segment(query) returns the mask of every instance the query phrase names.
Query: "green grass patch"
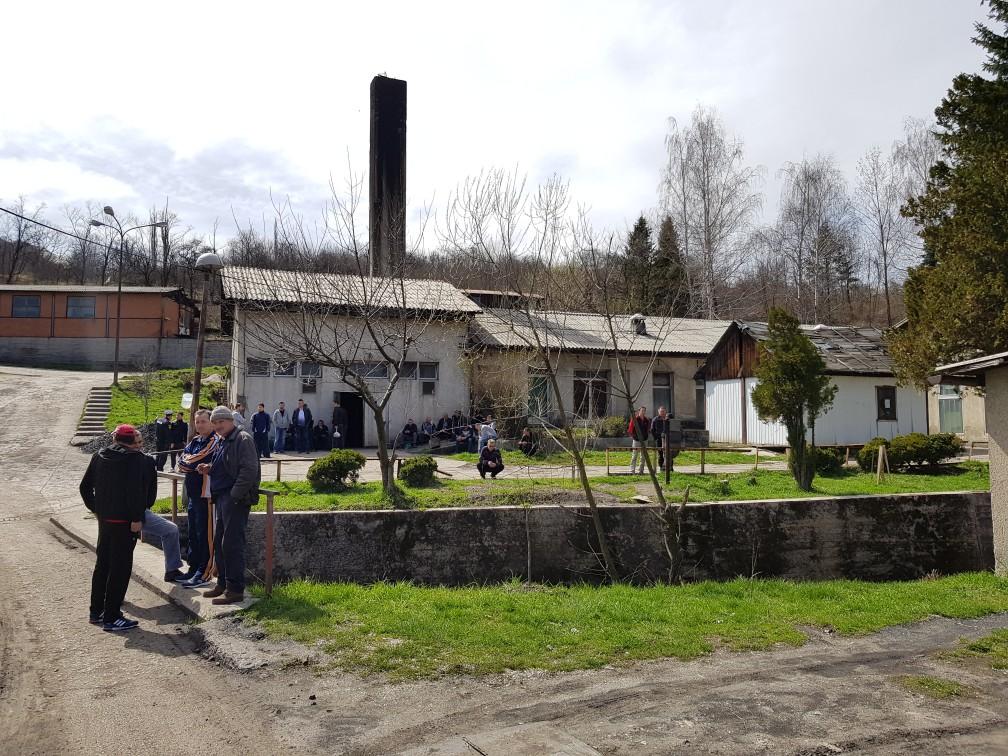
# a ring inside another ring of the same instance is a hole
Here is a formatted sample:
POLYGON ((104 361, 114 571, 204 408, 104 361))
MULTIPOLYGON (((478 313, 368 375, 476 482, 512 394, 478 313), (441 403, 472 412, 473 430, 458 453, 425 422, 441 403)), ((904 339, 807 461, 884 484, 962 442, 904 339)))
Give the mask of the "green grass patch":
MULTIPOLYGON (((573 457, 567 452, 557 451, 544 455, 529 457, 520 451, 506 450, 501 453, 506 466, 544 465, 549 466, 571 466, 573 457)), ((705 451, 705 464, 754 464, 755 455, 742 452, 722 451, 705 451)), ((632 450, 609 451, 609 464, 615 468, 629 468, 632 450)), ((606 455, 605 451, 587 450, 582 453, 585 464, 593 466, 606 466, 606 455)), ((700 451, 682 451, 675 459, 674 465, 700 465, 700 451)), ((450 459, 474 463, 478 462, 478 455, 473 453, 458 453, 445 456, 450 459)), ((761 454, 761 462, 772 460, 785 461, 785 455, 761 454)))
POLYGON ((979 659, 989 663, 992 669, 999 670, 1008 669, 1008 629, 1002 629, 982 638, 971 641, 960 641, 960 648, 941 654, 941 658, 948 660, 979 659))
POLYGON ((911 692, 923 695, 936 699, 947 699, 972 694, 975 689, 952 680, 926 675, 907 675, 897 678, 898 683, 903 687, 911 692))
MULTIPOLYGON (((811 492, 800 491, 788 472, 766 471, 726 475, 673 474, 665 491, 668 498, 679 500, 686 486, 690 486, 692 502, 799 498, 875 494, 945 492, 989 489, 988 464, 968 461, 933 473, 902 473, 890 475, 879 485, 873 475, 848 469, 834 476, 817 476, 811 492)), ((582 483, 565 478, 533 478, 515 477, 489 481, 456 478, 439 482, 429 487, 402 487, 411 506, 422 509, 476 505, 483 506, 547 503, 559 492, 578 492, 582 483)), ((305 481, 263 481, 262 487, 283 492, 284 496, 275 499, 276 511, 321 511, 386 509, 389 505, 378 482, 363 483, 342 492, 317 492, 305 481)), ((648 476, 613 475, 592 477, 593 489, 626 503, 640 493, 655 499, 648 476)), ((170 498, 156 501, 154 512, 170 512, 170 498)), ((266 504, 263 497, 257 509, 262 510, 266 504)))
MULTIPOLYGON (((185 387, 186 380, 191 384, 194 371, 190 369, 160 370, 152 381, 148 409, 145 414, 143 397, 136 392, 136 376, 126 375, 120 377, 120 386, 112 386, 109 413, 105 427, 110 431, 123 422, 138 425, 155 420, 162 415, 165 409, 179 410, 183 393, 187 391, 185 387)), ((217 404, 213 393, 220 388, 220 384, 210 385, 204 384, 201 388, 201 403, 206 406, 217 404)), ((225 375, 225 368, 220 366, 211 366, 203 368, 203 377, 213 374, 225 375)))
POLYGON ((970 573, 930 580, 880 583, 841 580, 801 583, 774 580, 695 583, 683 586, 534 586, 528 590, 518 581, 502 585, 455 588, 420 587, 404 583, 364 585, 297 581, 282 585, 245 612, 270 634, 324 647, 337 667, 365 674, 386 673, 395 678, 416 678, 460 673, 485 674, 517 669, 573 670, 664 657, 693 660, 720 646, 733 650, 767 649, 779 644, 798 646, 807 640, 800 626, 830 627, 845 635, 862 634, 936 615, 957 618, 975 617, 1008 609, 1008 581, 987 573, 970 573))

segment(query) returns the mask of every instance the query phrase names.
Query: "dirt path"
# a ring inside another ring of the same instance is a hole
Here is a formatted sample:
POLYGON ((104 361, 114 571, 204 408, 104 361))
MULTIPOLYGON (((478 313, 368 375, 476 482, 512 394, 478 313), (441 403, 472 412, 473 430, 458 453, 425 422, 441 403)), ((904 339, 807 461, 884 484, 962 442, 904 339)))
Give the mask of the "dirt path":
MULTIPOLYGON (((975 665, 955 666, 933 659, 933 651, 1008 624, 1008 615, 967 622, 937 620, 858 639, 843 639, 817 632, 805 647, 750 654, 721 653, 690 663, 663 661, 615 669, 554 675, 532 672, 482 678, 457 678, 395 685, 341 673, 282 665, 266 650, 264 668, 240 675, 201 657, 180 613, 135 583, 130 589, 127 610, 143 622, 140 630, 124 636, 107 635, 86 623, 86 597, 94 554, 58 536, 46 518, 53 510, 77 505, 76 486, 87 457, 66 446, 88 387, 108 381, 101 375, 0 368, 0 456, 5 479, 0 507, 0 742, 5 753, 193 753, 201 750, 247 754, 287 752, 458 754, 490 753, 747 753, 1008 753, 1008 675, 975 665), (976 689, 972 696, 937 702, 906 692, 893 680, 912 672, 956 679, 976 689)), ((226 634, 237 625, 221 621, 206 631, 226 634)), ((255 653, 263 654, 263 645, 238 638, 255 653)))

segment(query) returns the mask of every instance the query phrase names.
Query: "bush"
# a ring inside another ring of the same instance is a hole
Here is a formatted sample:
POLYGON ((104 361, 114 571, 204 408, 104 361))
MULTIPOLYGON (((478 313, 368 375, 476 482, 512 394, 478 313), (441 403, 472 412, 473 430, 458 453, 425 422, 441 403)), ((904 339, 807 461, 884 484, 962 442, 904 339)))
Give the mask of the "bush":
POLYGON ((622 416, 609 416, 599 420, 598 431, 598 436, 606 438, 617 438, 627 436, 628 419, 622 416))
MULTIPOLYGON (((880 446, 886 446, 888 454, 888 448, 890 444, 889 440, 882 437, 875 437, 862 447, 857 456, 857 462, 862 471, 867 472, 874 472, 877 464, 877 451, 880 446)), ((892 465, 892 461, 890 457, 890 465, 892 465)))
POLYGON ((928 449, 926 461, 928 465, 935 465, 944 460, 961 454, 963 445, 961 440, 957 435, 950 433, 939 433, 928 437, 928 449))
POLYGON ((359 470, 365 465, 365 457, 358 452, 344 449, 338 449, 315 461, 310 467, 307 474, 307 479, 314 489, 331 489, 342 490, 357 483, 359 470))
POLYGON ((912 433, 902 436, 894 437, 889 445, 888 454, 891 469, 903 468, 912 464, 921 465, 928 457, 928 437, 921 433, 912 433))
POLYGON ((817 447, 815 450, 815 468, 817 473, 829 475, 838 473, 842 470, 844 460, 840 450, 833 448, 821 448, 817 447))
POLYGON ((438 466, 436 461, 429 454, 408 459, 403 462, 398 473, 398 478, 411 487, 431 486, 435 480, 434 475, 438 466))

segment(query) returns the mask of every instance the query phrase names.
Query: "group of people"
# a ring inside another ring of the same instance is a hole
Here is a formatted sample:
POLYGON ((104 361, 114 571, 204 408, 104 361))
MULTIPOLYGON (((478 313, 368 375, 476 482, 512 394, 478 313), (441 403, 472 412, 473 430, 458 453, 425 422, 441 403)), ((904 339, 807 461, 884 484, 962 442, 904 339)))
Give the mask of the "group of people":
POLYGON ((395 441, 397 447, 407 449, 423 445, 441 445, 445 443, 455 443, 456 453, 481 453, 490 438, 497 439, 496 424, 492 415, 467 417, 458 409, 452 415, 444 414, 436 423, 428 416, 418 428, 413 418, 409 418, 395 441))
POLYGON ((89 621, 109 632, 128 631, 138 626, 138 621, 124 617, 122 607, 132 570, 134 548, 143 531, 161 540, 165 563, 165 580, 193 590, 217 582, 205 594, 215 604, 232 604, 245 599, 245 533, 250 509, 258 500, 260 466, 255 441, 235 420, 239 409, 219 406, 212 410, 200 409, 195 413, 193 438, 186 443, 178 458, 178 469, 185 474, 188 522, 188 570, 183 572, 178 526, 150 510, 157 496, 157 460, 143 452, 143 435, 132 425, 120 425, 114 431, 112 444, 93 455, 79 488, 84 503, 96 516, 99 526, 96 563, 92 578, 89 621), (208 538, 211 503, 214 516, 213 541, 208 538))
POLYGON ((188 442, 189 426, 182 411, 174 412, 170 409, 165 409, 163 416, 155 420, 155 443, 156 453, 155 458, 157 471, 163 471, 166 463, 170 456, 170 469, 175 469, 178 456, 188 442))
POLYGON ((672 453, 666 460, 665 455, 666 442, 673 440, 672 433, 678 427, 668 415, 665 407, 659 407, 658 414, 651 418, 646 415, 646 407, 641 406, 631 418, 628 425, 627 431, 632 443, 630 474, 643 474, 645 470, 645 457, 648 447, 653 444, 657 450, 659 471, 665 471, 667 465, 671 471, 673 463, 672 453))

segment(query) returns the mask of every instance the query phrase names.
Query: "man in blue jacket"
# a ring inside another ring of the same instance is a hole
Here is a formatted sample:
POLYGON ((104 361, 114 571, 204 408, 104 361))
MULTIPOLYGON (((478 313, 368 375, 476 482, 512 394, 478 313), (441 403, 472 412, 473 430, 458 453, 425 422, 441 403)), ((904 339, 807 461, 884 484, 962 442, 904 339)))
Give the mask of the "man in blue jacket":
POLYGON ((253 416, 251 420, 251 425, 253 437, 260 458, 270 459, 269 433, 271 426, 271 417, 265 410, 265 405, 262 403, 258 403, 258 410, 253 416))

